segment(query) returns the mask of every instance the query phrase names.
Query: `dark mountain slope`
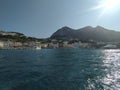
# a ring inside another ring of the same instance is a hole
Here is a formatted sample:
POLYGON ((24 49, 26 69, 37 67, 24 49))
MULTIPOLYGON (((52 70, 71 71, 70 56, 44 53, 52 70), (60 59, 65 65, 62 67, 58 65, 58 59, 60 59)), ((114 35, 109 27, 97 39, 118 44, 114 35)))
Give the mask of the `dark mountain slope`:
POLYGON ((108 41, 113 42, 120 41, 120 32, 115 31, 106 29, 100 26, 98 26, 94 28, 90 26, 89 26, 79 29, 76 30, 68 27, 64 27, 60 29, 54 33, 53 34, 50 38, 53 39, 67 39, 67 40, 71 39, 86 40, 90 40, 99 41, 110 42, 108 41))

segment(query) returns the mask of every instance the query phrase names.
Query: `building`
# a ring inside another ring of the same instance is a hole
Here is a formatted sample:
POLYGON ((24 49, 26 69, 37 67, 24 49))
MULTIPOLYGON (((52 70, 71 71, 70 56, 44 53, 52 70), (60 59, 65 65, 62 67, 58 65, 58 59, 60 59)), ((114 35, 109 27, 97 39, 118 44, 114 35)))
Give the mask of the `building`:
POLYGON ((4 48, 4 42, 2 41, 0 41, 0 48, 4 48))
POLYGON ((14 47, 22 47, 24 45, 20 42, 14 42, 14 47))
POLYGON ((48 46, 48 48, 59 48, 59 43, 49 43, 48 46))

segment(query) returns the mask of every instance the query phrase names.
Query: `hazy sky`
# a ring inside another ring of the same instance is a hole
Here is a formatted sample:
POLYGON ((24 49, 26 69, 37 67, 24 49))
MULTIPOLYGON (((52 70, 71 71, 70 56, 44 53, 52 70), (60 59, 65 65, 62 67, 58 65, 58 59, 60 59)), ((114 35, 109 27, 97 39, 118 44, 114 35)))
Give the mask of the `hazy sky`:
POLYGON ((97 6, 99 6, 99 1, 101 0, 0 0, 0 29, 8 31, 14 31, 23 33, 28 36, 39 37, 45 38, 48 37, 54 32, 58 29, 64 26, 68 26, 76 29, 81 28, 85 26, 92 26, 94 27, 98 25, 111 29, 118 30, 119 32, 120 28, 120 11, 118 6, 116 10, 110 12, 110 11, 102 15, 100 14, 102 13, 104 8, 93 9, 97 6))

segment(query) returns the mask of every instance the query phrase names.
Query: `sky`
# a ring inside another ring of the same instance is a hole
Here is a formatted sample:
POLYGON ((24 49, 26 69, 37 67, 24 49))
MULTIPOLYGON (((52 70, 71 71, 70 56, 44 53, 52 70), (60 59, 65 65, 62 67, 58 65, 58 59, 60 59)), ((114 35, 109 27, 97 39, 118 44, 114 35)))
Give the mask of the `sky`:
POLYGON ((41 38, 46 38, 50 37, 53 33, 62 27, 66 26, 70 27, 74 29, 78 29, 87 26, 91 26, 95 27, 99 25, 109 29, 114 30, 120 31, 120 25, 119 21, 120 17, 120 7, 116 5, 110 8, 108 6, 113 3, 109 3, 109 5, 100 6, 104 4, 100 4, 100 0, 0 0, 0 30, 10 31, 19 32, 24 34, 28 36, 36 37, 41 38), (112 10, 107 9, 109 8, 112 10))

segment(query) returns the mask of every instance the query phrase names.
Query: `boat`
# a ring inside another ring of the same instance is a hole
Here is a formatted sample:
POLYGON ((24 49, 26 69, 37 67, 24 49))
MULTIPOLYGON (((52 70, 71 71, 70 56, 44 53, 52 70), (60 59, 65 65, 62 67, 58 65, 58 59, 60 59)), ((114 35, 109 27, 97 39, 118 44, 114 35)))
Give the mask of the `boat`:
POLYGON ((40 46, 36 46, 35 48, 36 50, 40 50, 42 48, 40 46))

